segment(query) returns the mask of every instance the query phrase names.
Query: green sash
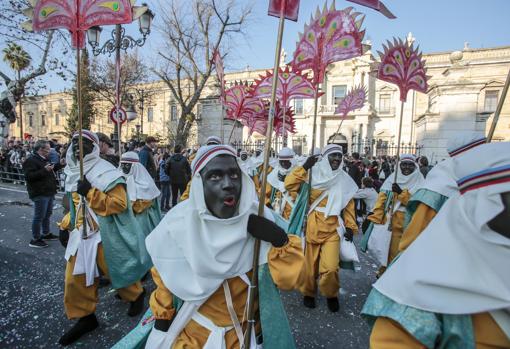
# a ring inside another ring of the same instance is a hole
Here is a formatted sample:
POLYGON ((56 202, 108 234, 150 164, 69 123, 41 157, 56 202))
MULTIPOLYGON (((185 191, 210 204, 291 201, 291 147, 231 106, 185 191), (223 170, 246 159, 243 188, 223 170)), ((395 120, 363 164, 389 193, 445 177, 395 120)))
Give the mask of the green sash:
POLYGON ((272 211, 275 222, 278 225, 283 229, 289 234, 297 235, 298 236, 303 237, 303 227, 306 215, 307 204, 310 191, 310 185, 304 182, 301 186, 300 192, 296 198, 289 220, 284 219, 283 217, 274 211, 272 211))
POLYGON ((158 199, 154 199, 150 207, 145 210, 139 214, 134 215, 140 227, 143 231, 145 236, 147 236, 154 230, 161 220, 162 218, 161 212, 159 204, 158 199))
POLYGON ((404 230, 405 230, 412 218, 419 204, 423 203, 438 212, 444 204, 448 199, 448 197, 433 191, 426 189, 421 188, 411 198, 408 203, 406 207, 406 214, 404 226, 404 230))

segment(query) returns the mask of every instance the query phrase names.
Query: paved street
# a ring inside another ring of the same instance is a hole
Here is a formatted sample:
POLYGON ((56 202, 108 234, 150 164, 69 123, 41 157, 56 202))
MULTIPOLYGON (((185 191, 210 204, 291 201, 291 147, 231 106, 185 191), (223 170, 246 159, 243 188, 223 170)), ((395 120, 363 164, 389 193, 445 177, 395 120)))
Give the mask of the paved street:
MULTIPOLYGON (((58 348, 57 340, 71 324, 64 315, 63 302, 64 272, 65 265, 63 257, 64 250, 58 241, 49 241, 50 247, 45 249, 34 249, 27 247, 31 234, 30 230, 32 211, 28 197, 21 186, 12 186, 2 183, 0 189, 0 296, 2 300, 0 311, 0 348, 58 348)), ((342 287, 340 294, 341 309, 339 313, 333 314, 327 310, 325 298, 318 298, 318 308, 310 311, 302 306, 301 297, 297 292, 285 292, 283 297, 297 343, 298 348, 327 348, 360 349, 368 348, 368 339, 369 327, 359 314, 372 282, 375 278, 376 265, 366 256, 361 254, 361 269, 356 272, 342 271, 340 276, 342 287)), ((107 287, 100 289, 100 301, 97 312, 101 327, 92 334, 86 336, 72 347, 77 348, 108 348, 118 340, 138 322, 139 318, 129 318, 126 314, 128 306, 115 298, 115 292, 107 287)), ((62 216, 62 210, 59 205, 55 210, 53 217, 53 233, 57 233, 56 223, 62 216)), ((148 281, 144 285, 150 292, 153 288, 152 281, 148 281)))

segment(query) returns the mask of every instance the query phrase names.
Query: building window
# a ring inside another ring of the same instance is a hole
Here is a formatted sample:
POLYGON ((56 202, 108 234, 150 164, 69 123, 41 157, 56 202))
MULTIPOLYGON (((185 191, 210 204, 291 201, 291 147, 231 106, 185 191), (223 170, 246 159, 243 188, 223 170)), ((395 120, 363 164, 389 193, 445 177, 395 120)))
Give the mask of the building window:
POLYGON ((296 115, 303 115, 304 110, 303 107, 303 99, 299 98, 298 99, 294 99, 294 111, 296 115))
POLYGON ((172 121, 178 120, 177 119, 177 106, 175 105, 171 105, 171 111, 170 116, 172 121))
POLYGON ((41 120, 41 126, 45 126, 46 124, 46 120, 45 122, 46 115, 43 113, 40 114, 41 120))
POLYGON ((389 94, 381 94, 379 98, 379 112, 382 113, 389 113, 391 110, 391 95, 389 94))
POLYGON ((149 107, 148 110, 147 118, 148 122, 153 122, 154 115, 154 111, 152 107, 149 107))
POLYGON ((486 91, 485 94, 484 111, 487 112, 492 112, 496 111, 497 106, 498 102, 499 91, 486 91))
POLYGON ((30 111, 28 114, 29 118, 29 127, 33 127, 33 115, 30 111))
POLYGON ((333 99, 333 104, 336 105, 344 98, 346 94, 347 86, 345 85, 336 85, 338 86, 333 86, 333 95, 332 93, 333 99))
POLYGON ((55 125, 58 126, 59 126, 60 122, 60 119, 59 114, 55 114, 55 125))

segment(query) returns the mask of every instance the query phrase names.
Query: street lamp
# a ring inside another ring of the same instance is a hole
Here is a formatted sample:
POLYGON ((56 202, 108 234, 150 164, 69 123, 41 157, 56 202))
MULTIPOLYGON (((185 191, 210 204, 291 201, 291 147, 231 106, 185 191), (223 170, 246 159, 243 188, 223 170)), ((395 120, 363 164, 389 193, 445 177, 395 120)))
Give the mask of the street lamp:
POLYGON ((137 137, 137 142, 140 143, 140 126, 141 125, 137 124, 134 126, 136 127, 137 137))

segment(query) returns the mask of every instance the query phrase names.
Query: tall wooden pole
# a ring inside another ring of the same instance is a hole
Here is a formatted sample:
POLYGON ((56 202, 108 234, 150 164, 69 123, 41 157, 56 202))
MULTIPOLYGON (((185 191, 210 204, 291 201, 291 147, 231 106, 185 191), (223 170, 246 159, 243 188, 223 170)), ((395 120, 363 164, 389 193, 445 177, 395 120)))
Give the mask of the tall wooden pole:
MULTIPOLYGON (((397 154, 397 159, 394 172, 394 183, 397 183, 398 174, 398 170, 400 161, 400 155, 401 135, 402 131, 403 119, 404 101, 401 101, 401 105, 400 116, 398 134, 397 149, 396 156, 397 154)), ((396 195, 393 195, 392 202, 392 204, 390 212, 391 216, 389 225, 388 226, 388 231, 392 231, 393 216, 393 212, 395 208, 396 202, 396 195)))
MULTIPOLYGON (((280 17, 275 56, 274 73, 268 123, 266 134, 264 159, 262 175, 261 189, 259 195, 258 216, 264 216, 265 196, 265 190, 267 183, 267 178, 269 161, 269 157, 275 112, 276 96, 280 59, 285 20, 284 14, 285 8, 285 1, 283 1, 280 17)), ((244 340, 244 349, 250 349, 251 335, 252 330, 255 326, 255 311, 254 302, 258 292, 258 271, 260 248, 260 240, 256 238, 254 247, 253 264, 251 282, 248 303, 248 320, 247 329, 244 340)))
POLYGON ((500 97, 497 108, 494 115, 493 121, 490 128, 487 138, 487 143, 491 142, 495 132, 496 128, 506 97, 510 84, 510 70, 508 74, 507 73, 507 78, 500 97))
POLYGON ((115 102, 116 114, 117 118, 116 131, 118 135, 118 155, 120 160, 122 154, 121 139, 121 125, 122 123, 119 116, 120 112, 121 105, 120 86, 120 69, 121 69, 120 65, 121 57, 120 59, 121 31, 121 25, 117 24, 115 28, 115 49, 116 47, 115 54, 116 52, 115 61, 115 88, 116 98, 115 102))
MULTIPOLYGON (((83 146, 83 132, 82 134, 83 126, 82 104, 81 75, 81 67, 80 48, 76 48, 76 53, 77 75, 76 84, 77 102, 77 106, 79 137, 79 158, 80 180, 83 181, 85 177, 84 176, 83 157, 84 159, 83 146)), ((81 196, 82 224, 82 239, 87 239, 88 236, 87 231, 86 208, 86 198, 83 196, 81 196)))

